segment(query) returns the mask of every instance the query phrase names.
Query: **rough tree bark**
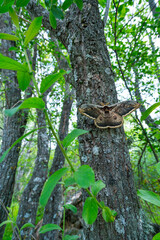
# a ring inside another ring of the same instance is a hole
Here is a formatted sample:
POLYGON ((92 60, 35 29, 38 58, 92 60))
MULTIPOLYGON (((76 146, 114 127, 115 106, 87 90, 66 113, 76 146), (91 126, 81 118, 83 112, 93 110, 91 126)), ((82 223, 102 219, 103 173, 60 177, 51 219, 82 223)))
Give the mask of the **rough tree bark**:
MULTIPOLYGON (((7 216, 5 208, 10 207, 11 202, 13 193, 15 180, 15 176, 17 165, 19 154, 21 146, 21 143, 18 143, 8 154, 4 161, 0 165, 0 223, 6 220, 7 216)), ((22 136, 25 130, 25 126, 27 121, 27 115, 28 115, 27 111, 22 112, 20 111, 13 116, 4 118, 4 123, 2 143, 0 156, 19 138, 22 136)), ((5 82, 5 91, 6 101, 5 108, 8 109, 16 105, 21 99, 21 92, 18 86, 17 78, 15 72, 6 70, 2 70, 3 81, 5 82)), ((1 31, 9 34, 13 31, 12 24, 8 13, 0 15, 1 31)), ((4 41, 3 39, 1 49, 3 54, 16 60, 16 53, 13 51, 8 51, 9 48, 14 46, 14 43, 10 41, 4 41)), ((4 227, 0 227, 0 238, 1 240, 3 235, 4 227)))
MULTIPOLYGON (((62 192, 61 185, 57 184, 55 188, 51 195, 51 196, 45 208, 45 210, 43 218, 43 223, 44 225, 48 223, 60 224, 61 219, 62 215, 62 211, 60 209, 61 206, 63 201, 62 196, 62 192)), ((61 116, 59 128, 59 132, 58 132, 60 140, 63 140, 66 136, 68 134, 69 118, 73 101, 73 92, 71 91, 69 95, 66 91, 66 97, 64 101, 61 116)), ((63 167, 65 159, 58 145, 56 146, 53 162, 50 171, 50 175, 54 173, 56 171, 63 167)), ((56 231, 51 231, 44 234, 40 235, 40 239, 43 240, 47 240, 58 239, 58 234, 60 234, 56 231)))
MULTIPOLYGON (((150 229, 145 219, 137 198, 133 180, 133 175, 130 163, 127 145, 123 128, 101 130, 96 128, 92 121, 83 116, 78 113, 78 128, 90 129, 90 133, 79 138, 79 151, 82 164, 89 164, 94 170, 96 174, 96 178, 104 181, 106 188, 99 194, 99 198, 107 205, 111 208, 117 211, 118 215, 113 223, 105 223, 100 215, 96 222, 91 226, 85 226, 83 239, 92 240, 98 240, 137 239, 141 240, 150 239, 150 229)), ((104 35, 103 23, 100 18, 97 0, 84 0, 84 5, 81 12, 74 4, 67 13, 63 21, 58 22, 55 34, 60 41, 65 45, 69 53, 74 75, 77 101, 77 107, 84 103, 89 103, 108 102, 113 103, 117 102, 117 98, 115 85, 104 35)), ((32 0, 27 7, 37 15, 43 15, 43 25, 48 28, 48 16, 45 10, 42 10, 40 6, 34 5, 34 1, 32 0)))
MULTIPOLYGON (((38 145, 37 158, 36 158, 34 170, 32 176, 23 193, 22 196, 18 213, 17 220, 16 222, 19 228, 20 229, 24 224, 29 222, 30 223, 35 224, 37 210, 39 202, 39 198, 44 184, 46 180, 48 171, 49 152, 48 145, 48 136, 46 126, 45 113, 41 110, 37 110, 37 112, 38 128, 43 127, 45 128, 43 128, 38 130, 38 145)), ((22 239, 29 240, 31 240, 34 232, 34 228, 26 228, 21 231, 21 235, 22 239)), ((16 238, 17 230, 15 229, 12 239, 16 240, 16 238)))

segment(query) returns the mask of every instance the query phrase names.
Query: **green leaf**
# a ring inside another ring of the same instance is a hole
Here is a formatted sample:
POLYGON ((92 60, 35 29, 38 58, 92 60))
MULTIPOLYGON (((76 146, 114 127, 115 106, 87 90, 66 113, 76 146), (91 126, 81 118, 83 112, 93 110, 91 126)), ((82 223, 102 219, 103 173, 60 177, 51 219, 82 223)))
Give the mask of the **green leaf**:
POLYGON ((44 225, 40 228, 39 233, 41 234, 45 233, 49 231, 56 230, 62 230, 61 227, 57 226, 59 225, 53 224, 47 224, 45 225, 44 225))
POLYGON ((160 233, 159 233, 155 235, 152 240, 160 240, 160 233))
POLYGON ((100 180, 98 181, 96 181, 96 182, 92 184, 91 189, 92 192, 95 197, 97 196, 98 192, 104 188, 105 188, 105 184, 100 180))
POLYGON ((94 172, 91 167, 87 165, 84 165, 80 167, 79 168, 74 174, 77 185, 78 184, 83 188, 87 188, 95 182, 95 177, 94 172))
POLYGON ((112 210, 109 208, 105 206, 102 210, 102 214, 103 218, 105 221, 105 222, 109 223, 107 222, 114 222, 115 218, 114 219, 113 213, 115 216, 115 212, 114 214, 115 210, 112 214, 112 210))
POLYGON ((51 25, 53 29, 56 29, 57 25, 56 19, 51 10, 49 13, 49 20, 51 25))
POLYGON ((65 187, 67 187, 76 183, 75 181, 75 177, 73 175, 71 176, 64 180, 66 181, 64 181, 65 187))
POLYGON ((16 6, 19 7, 24 7, 31 1, 29 0, 17 0, 16 2, 16 6))
POLYGON ((45 127, 40 127, 42 128, 39 128, 32 130, 29 132, 25 134, 14 142, 11 147, 4 152, 0 159, 0 164, 2 162, 7 155, 10 150, 18 143, 24 139, 26 137, 32 133, 40 129, 44 128, 45 127))
POLYGON ((65 10, 69 8, 73 2, 73 0, 65 0, 62 5, 62 9, 65 10))
POLYGON ((23 91, 25 91, 27 87, 28 87, 31 80, 31 77, 29 73, 27 72, 17 71, 17 77, 19 85, 19 88, 23 91))
POLYGON ((9 2, 6 2, 6 4, 4 4, 1 6, 0 7, 0 13, 3 13, 8 12, 10 7, 14 4, 14 0, 13 0, 9 2))
POLYGON ((34 108, 36 108, 41 109, 45 107, 45 104, 43 100, 41 99, 43 98, 34 97, 30 97, 32 98, 25 99, 21 105, 20 104, 19 109, 34 108))
POLYGON ((32 227, 30 228, 35 228, 35 226, 31 223, 27 223, 23 225, 20 229, 20 231, 24 229, 25 228, 32 227))
POLYGON ((15 11, 11 6, 9 9, 9 14, 13 22, 17 29, 19 29, 19 21, 18 16, 15 11))
POLYGON ((63 11, 62 13, 61 9, 54 5, 51 7, 52 14, 53 14, 55 18, 62 19, 64 18, 63 11))
POLYGON ((42 15, 41 17, 37 17, 33 20, 26 33, 26 37, 24 43, 24 44, 26 47, 28 43, 38 34, 42 24, 42 15))
POLYGON ((0 33, 0 39, 11 40, 12 41, 16 41, 20 39, 14 35, 9 34, 5 33, 0 33))
POLYGON ((70 236, 71 235, 65 235, 64 240, 75 240, 79 239, 79 236, 78 235, 74 235, 70 236))
POLYGON ((13 116, 18 110, 19 112, 19 109, 20 105, 14 108, 9 109, 5 109, 5 115, 9 117, 13 116))
POLYGON ((42 80, 40 88, 40 92, 43 93, 54 83, 58 80, 65 74, 66 74, 66 71, 62 70, 60 70, 60 72, 53 74, 49 75, 42 80))
POLYGON ((22 64, 8 57, 4 56, 1 54, 0 55, 0 69, 5 69, 17 71, 26 71, 28 70, 25 65, 22 64))
POLYGON ((45 5, 48 7, 52 6, 51 5, 51 0, 45 0, 45 5))
POLYGON ((54 173, 54 174, 50 176, 48 180, 46 181, 40 197, 40 204, 45 207, 51 194, 55 187, 58 182, 62 177, 68 170, 67 168, 64 168, 60 169, 54 173))
POLYGON ((7 221, 3 221, 0 225, 0 227, 1 227, 6 224, 15 223, 11 220, 5 220, 7 221))
POLYGON ((141 121, 145 120, 153 110, 154 110, 158 107, 160 106, 160 102, 154 104, 150 107, 144 112, 143 113, 141 117, 141 121))
POLYGON ((79 9, 82 10, 83 6, 83 0, 74 0, 74 1, 79 9))
POLYGON ((62 142, 62 143, 64 147, 68 147, 73 140, 79 136, 83 134, 88 133, 88 131, 81 129, 73 129, 75 130, 71 130, 73 131, 67 135, 62 142))
POLYGON ((157 194, 151 191, 145 190, 138 190, 137 192, 138 196, 142 198, 142 199, 155 205, 159 207, 160 207, 160 196, 157 194))
POLYGON ((73 213, 77 213, 77 209, 74 205, 70 204, 65 204, 64 206, 66 209, 70 209, 73 213))
POLYGON ((98 206, 95 199, 92 197, 88 197, 85 202, 84 205, 83 209, 82 216, 85 222, 85 223, 89 224, 93 224, 95 221, 97 217, 98 211, 98 206))
POLYGON ((106 5, 106 0, 98 0, 99 3, 104 9, 106 5))
POLYGON ((156 169, 159 175, 160 173, 160 162, 156 164, 156 169))

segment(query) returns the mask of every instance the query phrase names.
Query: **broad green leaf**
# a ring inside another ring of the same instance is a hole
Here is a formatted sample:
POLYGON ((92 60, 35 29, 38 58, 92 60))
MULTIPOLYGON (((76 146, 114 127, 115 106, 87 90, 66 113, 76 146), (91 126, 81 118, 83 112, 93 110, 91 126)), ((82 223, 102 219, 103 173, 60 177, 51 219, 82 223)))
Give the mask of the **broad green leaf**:
POLYGON ((98 211, 98 206, 95 199, 92 197, 88 197, 85 202, 84 205, 83 209, 82 216, 85 222, 85 223, 89 224, 93 224, 95 221, 97 217, 98 211))
POLYGON ((77 235, 71 235, 73 236, 69 235, 65 235, 64 240, 75 240, 79 239, 79 236, 77 235))
POLYGON ((73 131, 67 135, 62 142, 62 143, 64 147, 68 147, 73 140, 79 136, 83 134, 88 133, 88 131, 81 129, 73 129, 75 130, 71 130, 73 131))
POLYGON ((0 159, 0 164, 2 162, 7 155, 10 150, 19 142, 21 141, 26 137, 32 133, 40 129, 44 128, 45 127, 40 127, 42 128, 39 128, 32 130, 21 137, 14 142, 11 147, 4 152, 0 159))
POLYGON ((102 210, 102 214, 103 218, 105 221, 106 222, 114 222, 115 218, 113 215, 112 210, 110 208, 106 207, 105 206, 102 210))
POLYGON ((19 7, 24 7, 31 1, 29 0, 17 0, 16 2, 16 6, 19 7))
POLYGON ((0 55, 0 69, 5 69, 17 71, 26 71, 28 70, 26 66, 8 57, 4 56, 1 54, 0 55))
POLYGON ((31 80, 31 76, 30 76, 29 72, 27 72, 17 71, 17 76, 19 87, 22 91, 25 91, 27 87, 28 87, 31 80))
POLYGON ((42 80, 40 88, 40 92, 43 93, 54 83, 62 77, 66 72, 67 71, 61 70, 57 73, 56 73, 49 75, 42 80))
POLYGON ((55 224, 47 224, 45 225, 44 225, 40 228, 39 233, 41 234, 45 233, 49 231, 56 230, 62 230, 61 227, 55 224))
POLYGON ((9 9, 9 13, 12 20, 17 29, 19 29, 19 21, 18 16, 15 11, 11 6, 9 9))
POLYGON ((154 110, 158 107, 160 106, 160 102, 154 104, 150 107, 144 112, 143 113, 141 117, 141 121, 145 120, 153 110, 154 110))
POLYGON ((106 0, 98 0, 99 3, 104 9, 106 5, 106 0))
POLYGON ((62 9, 65 10, 69 8, 73 2, 73 0, 65 0, 62 5, 62 9))
POLYGON ((68 170, 67 168, 62 168, 57 171, 52 175, 51 175, 45 183, 45 184, 40 197, 40 204, 45 207, 51 194, 55 187, 58 182, 62 177, 68 170))
POLYGON ((12 41, 16 41, 20 39, 14 35, 9 34, 5 33, 0 33, 0 39, 11 40, 12 41))
POLYGON ((156 169, 159 175, 160 173, 160 162, 156 164, 156 169))
POLYGON ((14 4, 14 0, 7 2, 6 0, 6 3, 0 6, 0 13, 3 13, 8 12, 10 7, 14 4))
POLYGON ((98 181, 96 181, 96 182, 92 184, 91 189, 92 192, 94 196, 97 196, 98 192, 104 188, 105 188, 105 184, 100 180, 98 181))
POLYGON ((151 191, 145 190, 138 190, 137 192, 138 196, 142 198, 142 199, 155 205, 159 207, 160 207, 160 196, 157 194, 151 191))
POLYGON ((42 24, 42 15, 41 17, 37 17, 33 20, 26 33, 26 37, 24 43, 25 46, 38 34, 42 24))
POLYGON ((11 220, 5 220, 7 221, 3 221, 0 225, 0 227, 1 227, 6 224, 15 223, 11 220))
POLYGON ((20 229, 20 231, 24 229, 25 228, 32 227, 30 228, 35 228, 35 226, 31 223, 27 223, 23 225, 20 229))
POLYGON ((64 18, 63 11, 62 13, 61 9, 54 5, 51 7, 52 14, 53 14, 55 18, 62 19, 64 18))
POLYGON ((74 205, 70 204, 65 204, 64 206, 66 209, 70 209, 73 213, 77 213, 77 209, 74 205))
POLYGON ((49 13, 49 20, 51 25, 53 29, 56 29, 57 25, 56 19, 51 10, 49 13))
POLYGON ((152 240, 160 240, 160 233, 159 233, 155 235, 152 240))
POLYGON ((43 100, 41 99, 43 98, 34 97, 30 97, 32 98, 25 99, 21 105, 20 104, 19 109, 34 108, 36 108, 41 109, 45 107, 45 104, 43 100))
POLYGON ((45 0, 45 5, 48 7, 52 6, 51 5, 51 0, 45 0))
POLYGON ((65 187, 67 187, 76 183, 75 181, 75 177, 73 175, 71 176, 64 180, 66 181, 64 181, 65 187))
POLYGON ((18 110, 19 112, 19 109, 20 105, 14 108, 8 109, 5 110, 5 115, 9 117, 13 116, 18 110))
POLYGON ((79 9, 82 10, 83 6, 83 0, 74 0, 74 1, 79 9))
POLYGON ((83 188, 87 188, 95 182, 95 177, 94 172, 91 167, 87 165, 84 165, 80 167, 79 168, 74 174, 77 185, 78 184, 83 188))

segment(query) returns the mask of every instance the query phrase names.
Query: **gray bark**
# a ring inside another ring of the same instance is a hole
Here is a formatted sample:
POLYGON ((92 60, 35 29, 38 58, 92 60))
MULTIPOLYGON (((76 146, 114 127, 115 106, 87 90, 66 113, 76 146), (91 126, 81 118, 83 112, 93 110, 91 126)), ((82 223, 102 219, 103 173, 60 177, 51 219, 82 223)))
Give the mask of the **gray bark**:
MULTIPOLYGON (((20 229, 24 224, 29 222, 30 223, 35 224, 37 210, 39 202, 39 199, 42 189, 47 177, 48 169, 49 152, 48 145, 48 136, 46 126, 45 113, 41 110, 37 110, 38 122, 38 127, 44 127, 46 128, 39 129, 38 132, 38 147, 37 156, 34 169, 33 174, 22 195, 16 223, 20 229)), ((31 240, 34 232, 34 228, 25 228, 25 229, 21 231, 21 235, 22 239, 29 240, 31 240)), ((12 239, 16 239, 16 228, 15 230, 12 239)))
MULTIPOLYGON (((5 208, 10 207, 11 202, 13 193, 15 180, 15 176, 17 165, 19 154, 21 146, 21 143, 18 143, 8 154, 4 161, 0 165, 0 219, 0 223, 7 219, 7 215, 5 209, 5 208)), ((27 121, 27 115, 29 114, 25 110, 23 115, 21 111, 20 111, 10 118, 5 116, 4 121, 3 136, 0 156, 19 138, 22 136, 25 130, 25 126, 27 121)), ((8 109, 14 106, 18 103, 21 98, 21 92, 19 88, 18 89, 18 84, 15 72, 6 70, 2 70, 2 74, 3 78, 2 79, 5 83, 5 94, 6 100, 5 108, 8 109)), ((0 16, 1 27, 1 31, 7 33, 11 33, 13 30, 9 15, 7 13, 0 16)), ((13 42, 3 40, 1 49, 3 54, 16 60, 16 55, 14 51, 8 51, 9 48, 14 46, 13 42)), ((2 239, 3 234, 4 230, 3 226, 0 230, 0 239, 2 239)))
MULTIPOLYGON (((104 201, 107 206, 117 211, 118 215, 113 223, 105 223, 100 215, 92 226, 85 226, 83 239, 92 240, 111 240, 124 239, 128 240, 137 239, 142 240, 151 239, 150 232, 150 228, 143 214, 137 198, 136 191, 134 186, 132 169, 131 168, 127 145, 123 128, 101 130, 96 128, 91 120, 86 117, 82 116, 78 113, 78 128, 90 129, 90 133, 84 135, 79 138, 79 151, 82 164, 89 164, 94 170, 96 174, 96 178, 104 181, 106 187, 99 195, 100 200, 104 201)), ((65 19, 57 23, 57 28, 54 32, 57 37, 66 47, 69 53, 74 75, 77 101, 77 107, 85 103, 89 103, 110 102, 111 104, 117 102, 116 90, 105 39, 104 34, 103 26, 98 9, 98 0, 84 0, 84 6, 81 12, 76 6, 72 6, 70 10, 66 14, 65 19)), ((40 7, 33 6, 33 0, 29 5, 31 11, 38 15, 45 15, 44 26, 48 28, 47 18, 46 11, 42 13, 40 7)))
MULTIPOLYGON (((62 215, 62 211, 60 209, 62 205, 63 201, 62 196, 62 189, 60 184, 57 184, 53 192, 52 193, 50 198, 45 208, 45 210, 43 218, 43 224, 52 223, 59 225, 61 220, 62 215)), ((73 101, 73 92, 69 93, 71 94, 66 94, 66 97, 64 101, 61 116, 59 130, 59 132, 58 132, 60 140, 63 140, 66 136, 68 134, 69 118, 73 101)), ((63 167, 65 159, 58 145, 57 146, 55 152, 52 166, 50 170, 50 175, 54 173, 56 171, 63 167)), ((41 240, 47 240, 58 239, 58 236, 59 232, 57 231, 51 231, 44 234, 41 234, 40 237, 41 240)))

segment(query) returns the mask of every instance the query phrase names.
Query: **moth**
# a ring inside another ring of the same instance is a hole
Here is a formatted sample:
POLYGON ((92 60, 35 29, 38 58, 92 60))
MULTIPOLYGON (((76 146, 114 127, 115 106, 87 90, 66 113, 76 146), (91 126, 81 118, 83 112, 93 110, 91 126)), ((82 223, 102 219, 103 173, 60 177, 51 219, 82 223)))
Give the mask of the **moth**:
POLYGON ((79 112, 84 115, 94 120, 94 123, 96 127, 101 129, 112 128, 117 128, 123 125, 123 117, 127 116, 128 115, 140 107, 140 103, 137 102, 132 100, 127 100, 129 101, 123 101, 112 105, 106 104, 97 105, 93 104, 84 104, 79 108, 79 112))

